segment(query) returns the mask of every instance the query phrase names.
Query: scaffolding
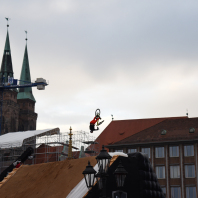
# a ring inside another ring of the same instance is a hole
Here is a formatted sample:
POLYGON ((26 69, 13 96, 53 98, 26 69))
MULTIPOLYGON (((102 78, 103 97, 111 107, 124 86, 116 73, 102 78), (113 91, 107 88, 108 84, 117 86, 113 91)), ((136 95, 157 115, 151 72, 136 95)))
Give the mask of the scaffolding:
MULTIPOLYGON (((22 144, 17 142, 7 143, 0 144, 0 172, 1 172, 17 159, 28 147, 32 147, 34 150, 34 154, 32 159, 28 159, 24 164, 35 164, 51 162, 57 161, 61 161, 67 159, 68 155, 69 137, 69 132, 62 132, 57 134, 49 132, 43 135, 36 135, 30 138, 25 139, 22 144)), ((100 154, 99 153, 100 145, 100 141, 94 142, 96 138, 89 133, 91 132, 79 131, 74 131, 72 137, 72 158, 86 157, 100 154), (86 143, 89 142, 89 144, 86 143)))

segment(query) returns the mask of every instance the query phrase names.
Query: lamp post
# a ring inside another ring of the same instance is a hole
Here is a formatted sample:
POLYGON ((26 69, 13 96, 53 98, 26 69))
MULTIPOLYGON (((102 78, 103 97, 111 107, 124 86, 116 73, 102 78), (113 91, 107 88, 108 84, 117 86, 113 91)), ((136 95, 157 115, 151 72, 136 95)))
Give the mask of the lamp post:
POLYGON ((106 198, 106 181, 108 176, 107 173, 109 167, 110 161, 112 157, 108 154, 107 150, 104 149, 104 145, 103 144, 102 149, 99 154, 96 158, 99 170, 99 171, 96 178, 97 178, 97 181, 99 189, 102 190, 102 198, 106 198))
POLYGON ((103 186, 102 181, 100 178, 101 178, 101 171, 99 167, 98 173, 95 175, 97 182, 99 190, 102 190, 103 186))
POLYGON ((103 144, 102 149, 99 154, 96 158, 98 166, 100 170, 100 172, 101 174, 106 173, 107 173, 109 166, 110 161, 112 157, 108 154, 107 150, 104 149, 104 145, 103 144))
MULTIPOLYGON (((88 161, 88 166, 87 164, 85 171, 84 169, 83 173, 88 190, 89 189, 92 187, 93 187, 94 184, 96 171, 92 168, 94 167, 90 165, 90 161, 88 161)), ((91 195, 90 196, 91 198, 91 195)))
POLYGON ((121 198, 123 192, 121 190, 122 187, 124 186, 124 183, 126 176, 128 173, 124 168, 121 163, 121 161, 120 161, 118 166, 114 173, 118 189, 121 189, 117 192, 119 192, 120 196, 120 198, 121 198))
MULTIPOLYGON (((96 173, 96 172, 90 164, 90 162, 88 162, 88 166, 86 168, 83 172, 87 187, 89 188, 93 187, 95 179, 96 177, 99 190, 102 190, 102 197, 99 198, 109 198, 107 197, 106 196, 106 183, 108 175, 107 173, 110 163, 110 161, 112 157, 108 154, 107 150, 104 149, 104 145, 103 144, 102 149, 99 154, 96 158, 99 170, 97 174, 96 173)), ((117 187, 120 189, 124 186, 124 182, 127 174, 129 174, 127 172, 122 165, 120 161, 118 166, 114 173, 116 179, 117 187)), ((119 193, 121 198, 121 197, 123 193, 126 194, 126 193, 120 190, 115 193, 119 193)))

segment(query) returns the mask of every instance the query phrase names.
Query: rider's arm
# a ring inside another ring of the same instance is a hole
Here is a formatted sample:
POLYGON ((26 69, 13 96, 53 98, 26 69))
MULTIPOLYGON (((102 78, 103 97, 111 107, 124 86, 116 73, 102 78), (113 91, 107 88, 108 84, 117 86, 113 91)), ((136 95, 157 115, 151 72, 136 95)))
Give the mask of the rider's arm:
POLYGON ((99 116, 97 119, 96 117, 96 123, 100 118, 99 116))

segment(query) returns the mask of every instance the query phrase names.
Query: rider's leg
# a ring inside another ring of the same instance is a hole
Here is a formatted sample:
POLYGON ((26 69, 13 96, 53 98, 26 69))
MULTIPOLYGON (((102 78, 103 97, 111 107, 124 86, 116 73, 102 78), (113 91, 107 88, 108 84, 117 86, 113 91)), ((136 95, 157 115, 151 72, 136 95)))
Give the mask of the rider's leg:
POLYGON ((94 125, 92 124, 91 123, 89 129, 90 127, 90 132, 93 133, 94 129, 94 125))
POLYGON ((90 124, 90 131, 92 134, 94 130, 95 131, 99 130, 98 126, 97 129, 95 129, 95 125, 94 124, 90 124))
POLYGON ((99 122, 97 126, 101 125, 104 121, 104 120, 100 122, 99 122))

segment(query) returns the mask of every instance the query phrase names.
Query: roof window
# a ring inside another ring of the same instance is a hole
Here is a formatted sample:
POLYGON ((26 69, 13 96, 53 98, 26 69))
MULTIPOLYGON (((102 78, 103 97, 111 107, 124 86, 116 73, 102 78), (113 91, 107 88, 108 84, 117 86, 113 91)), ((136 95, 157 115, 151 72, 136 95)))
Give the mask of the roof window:
POLYGON ((164 135, 168 132, 164 129, 161 130, 161 135, 164 135))
POLYGON ((195 132, 195 128, 191 127, 189 130, 189 133, 194 133, 195 132))

